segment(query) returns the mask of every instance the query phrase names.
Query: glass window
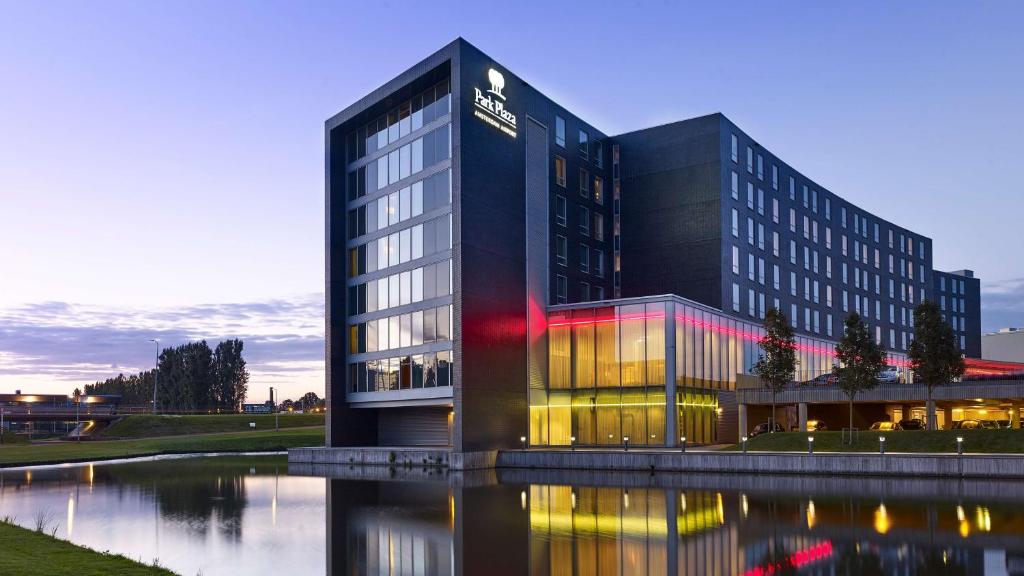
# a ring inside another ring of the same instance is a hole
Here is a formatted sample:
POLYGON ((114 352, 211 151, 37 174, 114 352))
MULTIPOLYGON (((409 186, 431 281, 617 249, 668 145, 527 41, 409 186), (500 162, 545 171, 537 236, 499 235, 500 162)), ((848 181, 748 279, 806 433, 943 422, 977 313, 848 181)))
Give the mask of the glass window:
POLYGON ((566 166, 564 158, 556 155, 555 158, 555 166, 556 182, 558 186, 565 187, 566 185, 566 166))
POLYGON ((557 194, 555 199, 556 213, 556 224, 563 226, 567 226, 567 209, 566 198, 557 194))
POLYGON ((587 131, 579 130, 579 141, 578 148, 579 156, 584 159, 588 158, 589 154, 589 137, 587 131))
POLYGON ((556 116, 555 123, 556 130, 555 133, 555 141, 558 146, 565 147, 565 122, 563 118, 559 116, 556 116))

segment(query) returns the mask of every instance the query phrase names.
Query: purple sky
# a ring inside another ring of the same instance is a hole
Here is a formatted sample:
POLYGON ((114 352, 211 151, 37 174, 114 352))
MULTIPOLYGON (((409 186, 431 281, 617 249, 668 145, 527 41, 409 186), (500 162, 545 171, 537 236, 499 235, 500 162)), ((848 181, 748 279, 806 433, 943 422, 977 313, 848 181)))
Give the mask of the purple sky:
POLYGON ((1023 203, 1018 173, 1024 129, 1024 43, 1019 40, 1024 4, 1017 2, 864 2, 841 6, 811 2, 732 2, 706 6, 660 2, 570 3, 322 2, 0 2, 0 390, 64 391, 99 378, 150 366, 153 336, 170 345, 200 338, 245 338, 255 401, 264 399, 267 385, 279 386, 286 397, 323 389, 323 120, 461 34, 556 100, 610 134, 720 110, 784 160, 846 199, 933 239, 937 269, 971 268, 982 278, 984 330, 1024 324, 1024 256, 1020 255, 1023 203))

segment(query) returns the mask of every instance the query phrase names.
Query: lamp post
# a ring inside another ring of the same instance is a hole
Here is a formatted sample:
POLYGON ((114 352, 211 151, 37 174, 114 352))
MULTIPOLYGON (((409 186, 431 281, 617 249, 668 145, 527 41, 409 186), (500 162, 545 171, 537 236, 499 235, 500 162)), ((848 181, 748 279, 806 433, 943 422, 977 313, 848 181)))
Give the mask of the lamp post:
POLYGON ((745 455, 747 452, 747 443, 748 437, 746 436, 742 436, 741 438, 742 446, 742 450, 745 455))
POLYGON ((623 438, 624 442, 624 450, 627 451, 628 451, 629 445, 629 438, 628 436, 624 436, 623 438))
POLYGON ((80 407, 81 395, 80 391, 76 389, 74 394, 74 398, 76 405, 76 434, 77 438, 76 440, 80 443, 81 436, 80 423, 80 407))
POLYGON ((886 438, 883 436, 879 436, 879 451, 880 455, 884 455, 885 453, 885 444, 886 438))
POLYGON ((681 452, 685 453, 686 451, 686 436, 682 436, 680 440, 681 440, 681 452))
POLYGON ((813 436, 808 436, 807 440, 808 442, 808 454, 813 454, 814 438, 813 436))
POLYGON ((523 450, 526 450, 527 444, 526 445, 527 440, 527 436, 521 436, 520 438, 521 446, 523 450))
POLYGON ((271 399, 272 407, 275 417, 275 431, 279 431, 279 413, 278 406, 275 399, 275 392, 274 387, 270 387, 271 395, 271 399))
POLYGON ((570 436, 570 445, 571 451, 575 451, 575 446, 576 438, 575 436, 570 436))
POLYGON ((4 413, 3 406, 0 406, 0 444, 3 444, 4 424, 4 413))
POLYGON ((957 446, 957 454, 961 456, 963 455, 963 437, 958 437, 956 438, 957 446))
POLYGON ((153 414, 157 414, 157 397, 158 375, 159 363, 160 347, 159 340, 155 339, 149 339, 148 341, 155 343, 156 353, 156 357, 154 371, 154 379, 153 402, 153 414))

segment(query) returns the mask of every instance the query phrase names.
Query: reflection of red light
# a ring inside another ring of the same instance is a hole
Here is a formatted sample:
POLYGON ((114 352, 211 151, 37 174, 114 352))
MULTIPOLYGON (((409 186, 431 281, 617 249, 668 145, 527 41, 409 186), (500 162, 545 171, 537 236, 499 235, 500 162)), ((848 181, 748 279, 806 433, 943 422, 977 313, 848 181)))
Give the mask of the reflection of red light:
MULTIPOLYGON (((560 327, 610 323, 637 320, 658 319, 666 317, 663 313, 644 314, 639 313, 616 316, 602 316, 571 318, 562 315, 554 316, 548 326, 552 328, 560 327)), ((697 327, 759 343, 763 336, 756 333, 735 329, 712 322, 677 314, 675 319, 697 327)), ((836 356, 834 348, 797 343, 794 347, 798 350, 814 354, 820 354, 832 357, 836 356)), ((888 364, 905 368, 909 367, 909 361, 888 355, 888 364)))
POLYGON ((833 547, 830 541, 825 541, 812 547, 794 552, 781 561, 764 566, 760 566, 749 569, 743 573, 746 576, 767 576, 773 574, 787 567, 794 567, 798 568, 831 556, 833 552, 833 547))

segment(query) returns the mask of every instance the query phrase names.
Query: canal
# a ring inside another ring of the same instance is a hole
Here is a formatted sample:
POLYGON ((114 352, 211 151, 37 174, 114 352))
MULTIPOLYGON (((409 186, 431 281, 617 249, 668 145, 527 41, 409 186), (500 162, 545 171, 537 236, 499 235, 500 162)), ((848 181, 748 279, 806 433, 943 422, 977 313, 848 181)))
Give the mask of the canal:
POLYGON ((426 469, 289 466, 284 456, 209 456, 0 470, 0 515, 32 529, 41 524, 61 538, 99 550, 109 550, 148 563, 155 561, 183 575, 378 574, 503 574, 514 575, 739 574, 749 576, 776 574, 1024 574, 1024 486, 1016 482, 762 476, 758 477, 508 470, 450 474, 426 469))

